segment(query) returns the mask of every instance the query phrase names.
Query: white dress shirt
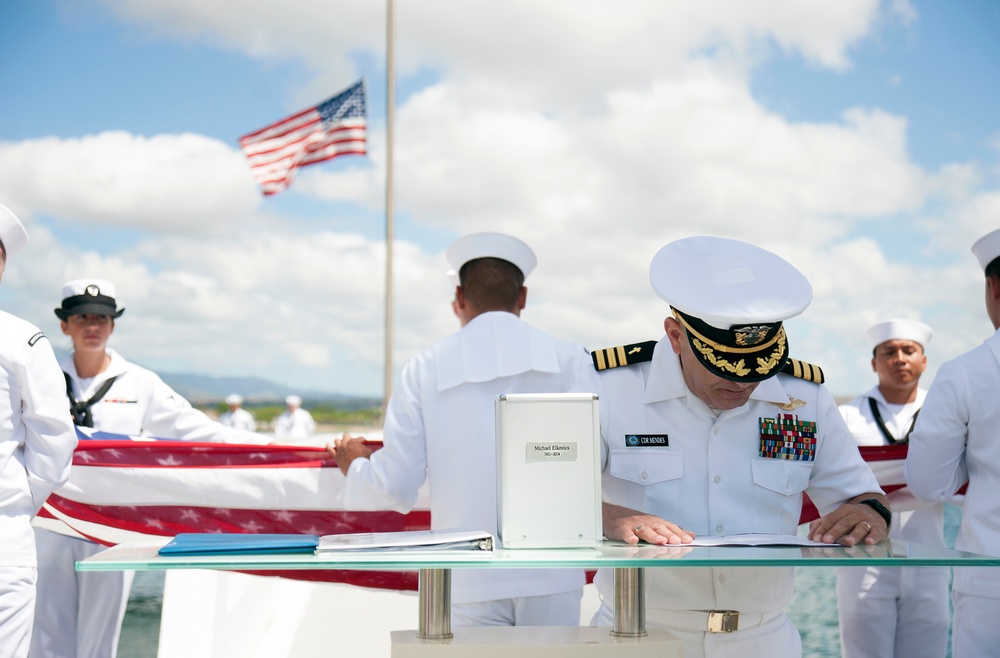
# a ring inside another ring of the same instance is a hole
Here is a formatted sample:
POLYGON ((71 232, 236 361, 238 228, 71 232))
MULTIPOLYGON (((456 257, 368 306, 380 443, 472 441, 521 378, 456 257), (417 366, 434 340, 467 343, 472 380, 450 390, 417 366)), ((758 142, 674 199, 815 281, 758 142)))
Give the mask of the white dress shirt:
MULTIPOLYGON (((494 402, 500 394, 536 392, 567 392, 580 366, 589 357, 581 346, 561 341, 525 323, 512 313, 490 312, 475 317, 462 330, 438 342, 404 366, 400 383, 389 402, 384 428, 384 447, 367 459, 357 459, 351 464, 344 491, 344 509, 372 510, 392 509, 405 514, 412 508, 425 479, 429 485, 432 528, 497 531, 495 428, 494 402)), ((452 602, 463 603, 560 593, 583 587, 583 570, 460 570, 452 574, 452 602)))

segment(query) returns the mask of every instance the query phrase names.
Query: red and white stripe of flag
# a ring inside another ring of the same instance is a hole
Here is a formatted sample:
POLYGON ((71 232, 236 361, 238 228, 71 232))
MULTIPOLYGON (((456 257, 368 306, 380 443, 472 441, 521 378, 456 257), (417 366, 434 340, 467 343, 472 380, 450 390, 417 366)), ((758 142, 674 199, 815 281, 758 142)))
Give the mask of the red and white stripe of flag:
POLYGON ((250 165, 255 180, 260 184, 265 195, 271 195, 284 190, 290 185, 298 168, 348 154, 366 155, 366 116, 348 116, 325 125, 319 108, 347 95, 346 102, 359 102, 364 107, 364 81, 360 81, 330 100, 286 118, 240 138, 240 146, 250 165))

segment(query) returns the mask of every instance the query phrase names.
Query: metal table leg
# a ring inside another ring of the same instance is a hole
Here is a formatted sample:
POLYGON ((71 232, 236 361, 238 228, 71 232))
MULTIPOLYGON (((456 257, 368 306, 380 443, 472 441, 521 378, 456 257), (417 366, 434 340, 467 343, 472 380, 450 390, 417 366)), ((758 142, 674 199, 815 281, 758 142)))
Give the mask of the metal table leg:
POLYGON ((645 591, 645 574, 643 568, 614 568, 614 589, 613 624, 611 635, 617 637, 638 638, 647 637, 645 623, 644 597, 645 591))
POLYGON ((454 636, 451 631, 451 569, 420 569, 418 577, 419 613, 418 638, 437 640, 450 639, 454 636))

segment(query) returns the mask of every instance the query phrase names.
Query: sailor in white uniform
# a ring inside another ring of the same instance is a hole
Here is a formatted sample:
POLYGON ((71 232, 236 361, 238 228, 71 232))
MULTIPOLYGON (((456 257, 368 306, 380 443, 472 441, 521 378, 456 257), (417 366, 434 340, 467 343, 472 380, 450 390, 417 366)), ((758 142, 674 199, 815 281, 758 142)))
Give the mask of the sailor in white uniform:
MULTIPOLYGON (((63 380, 51 344, 36 326, 0 310, 0 465, 0 657, 22 658, 28 655, 35 606, 37 566, 34 539, 30 522, 51 492, 66 481, 77 440, 65 403, 63 380)), ((18 218, 6 206, 0 205, 0 279, 10 258, 27 245, 27 233, 18 218)))
MULTIPOLYGON (((941 658, 946 652, 949 613, 947 592, 951 574, 948 568, 839 567, 837 571, 837 588, 842 654, 844 658, 941 658)), ((872 366, 879 383, 864 394, 841 406, 840 410, 856 442, 863 446, 881 446, 907 442, 927 392, 918 385, 926 366, 925 348, 933 334, 930 326, 916 320, 895 318, 875 324, 864 333, 873 351, 872 366)), ((894 514, 889 537, 930 545, 945 546, 943 531, 943 502, 927 504, 917 500, 905 487, 887 494, 894 514)))
POLYGON ((243 401, 243 397, 238 394, 231 394, 225 398, 225 402, 229 407, 227 411, 222 413, 219 418, 219 422, 224 426, 244 431, 252 432, 256 430, 256 424, 254 419, 250 412, 242 408, 243 401))
MULTIPOLYGON (((405 514, 414 506, 419 488, 427 480, 429 491, 432 529, 497 531, 495 401, 501 394, 568 391, 587 354, 582 346, 557 339, 519 319, 528 295, 523 282, 537 264, 532 250, 519 239, 496 233, 477 233, 460 238, 447 250, 447 259, 460 277, 454 307, 463 325, 460 331, 440 341, 404 365, 400 383, 389 401, 384 428, 384 447, 373 454, 358 439, 345 436, 329 448, 347 477, 343 501, 345 509, 368 510, 391 509, 405 514)), ((454 627, 504 625, 578 626, 584 575, 581 569, 461 570, 452 573, 452 623, 454 627)))
MULTIPOLYGON (((985 302, 987 314, 995 331, 983 344, 943 364, 930 387, 911 437, 905 468, 906 479, 913 494, 924 501, 946 501, 967 481, 961 525, 955 543, 955 549, 1000 557, 1000 401, 1000 325, 1000 232, 998 228, 973 243, 972 250, 985 274, 985 302)), ((997 655, 1000 647, 1000 569, 960 567, 955 566, 953 588, 952 658, 978 658, 997 655)))
POLYGON ((316 429, 315 421, 309 412, 301 407, 302 401, 298 395, 290 395, 285 398, 286 410, 274 420, 274 433, 277 438, 285 440, 305 439, 315 433, 316 429))
MULTIPOLYGON (((824 515, 810 525, 810 537, 826 543, 873 544, 887 537, 890 512, 875 477, 860 456, 817 367, 788 358, 789 342, 782 321, 801 313, 811 301, 811 287, 803 275, 780 257, 744 242, 712 237, 692 237, 669 243, 654 256, 649 270, 652 287, 671 307, 662 340, 595 351, 593 366, 574 388, 599 394, 602 440, 607 454, 603 465, 604 531, 608 539, 683 546, 696 536, 753 533, 796 535, 804 492, 824 515)), ((794 658, 801 655, 801 636, 783 610, 793 594, 794 568, 716 568, 647 569, 646 625, 664 627, 683 641, 685 658, 728 657, 794 658)), ((595 580, 603 602, 593 624, 612 624, 613 573, 602 569, 595 580)))
MULTIPOLYGON (((62 401, 72 412, 77 425, 117 434, 184 440, 259 444, 265 441, 259 434, 227 428, 209 418, 163 382, 155 373, 132 363, 106 345, 124 309, 118 309, 114 284, 102 279, 88 278, 69 281, 64 285, 62 305, 55 310, 64 333, 72 338, 74 350, 60 362, 65 375, 62 387, 62 401)), ((42 518, 34 523, 39 563, 38 594, 31 650, 31 658, 62 658, 68 656, 114 657, 134 572, 75 572, 75 562, 104 549, 100 544, 47 529, 42 518)))

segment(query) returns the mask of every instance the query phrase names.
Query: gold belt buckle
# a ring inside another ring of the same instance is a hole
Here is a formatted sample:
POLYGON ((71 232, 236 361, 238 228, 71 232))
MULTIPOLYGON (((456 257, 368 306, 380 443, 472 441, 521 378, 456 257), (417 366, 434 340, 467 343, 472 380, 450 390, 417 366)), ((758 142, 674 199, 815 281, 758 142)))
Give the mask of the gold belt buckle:
POLYGON ((732 610, 712 610, 708 611, 707 632, 712 633, 728 633, 738 631, 739 612, 732 610))

